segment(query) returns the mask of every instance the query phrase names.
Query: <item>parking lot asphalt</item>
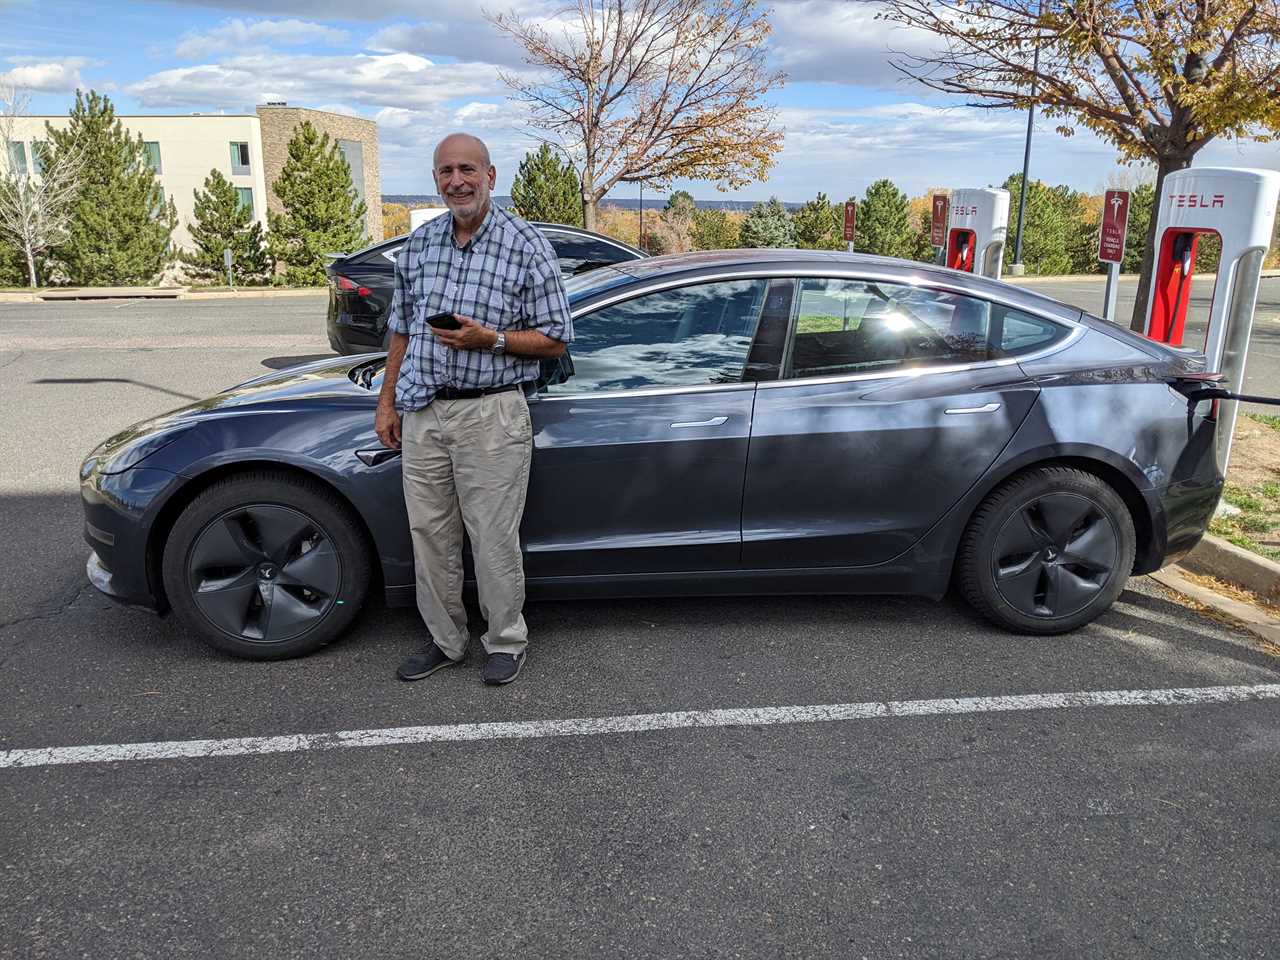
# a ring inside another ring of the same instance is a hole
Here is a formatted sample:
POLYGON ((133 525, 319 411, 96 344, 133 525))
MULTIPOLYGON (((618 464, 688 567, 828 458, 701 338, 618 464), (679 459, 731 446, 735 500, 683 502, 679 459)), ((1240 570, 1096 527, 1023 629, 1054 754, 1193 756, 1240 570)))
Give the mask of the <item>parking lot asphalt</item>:
MULTIPOLYGON (((0 925, 11 956, 654 957, 1266 957, 1274 952, 1274 889, 1280 863, 1280 700, 1193 704, 1172 695, 1149 703, 911 716, 873 711, 863 719, 432 742, 254 755, 0 768, 0 925)), ((85 587, 75 467, 94 443, 130 423, 296 359, 327 354, 320 299, 0 306, 2 590, 0 594, 0 751, 649 714, 1098 691, 1270 686, 1280 683, 1280 659, 1243 632, 1193 611, 1147 578, 1135 578, 1115 608, 1089 628, 1061 638, 1025 638, 989 629, 955 599, 817 598, 537 603, 527 610, 534 641, 527 671, 511 688, 483 688, 477 644, 469 663, 413 685, 393 680, 395 663, 424 639, 416 613, 371 604, 348 637, 308 659, 257 665, 217 656, 169 620, 117 607, 85 587)))

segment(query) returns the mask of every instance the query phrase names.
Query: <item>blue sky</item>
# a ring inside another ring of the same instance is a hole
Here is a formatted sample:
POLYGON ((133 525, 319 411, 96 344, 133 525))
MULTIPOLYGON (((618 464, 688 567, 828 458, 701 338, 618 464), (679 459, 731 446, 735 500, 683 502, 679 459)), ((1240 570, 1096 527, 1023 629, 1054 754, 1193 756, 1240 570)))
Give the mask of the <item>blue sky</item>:
MULTIPOLYGON (((487 139, 498 168, 497 192, 506 194, 515 165, 531 144, 519 106, 508 101, 498 72, 523 70, 519 50, 484 21, 479 8, 513 9, 536 19, 564 6, 559 0, 488 0, 484 4, 430 0, 1 0, 0 74, 31 94, 30 113, 66 113, 77 86, 109 93, 119 113, 248 112, 267 99, 364 116, 379 121, 384 193, 430 193, 429 149, 441 135, 455 129, 468 129, 487 139)), ((768 180, 726 195, 708 183, 680 183, 698 198, 805 201, 821 189, 834 199, 861 194, 870 182, 886 176, 913 196, 931 188, 996 185, 1021 166, 1026 114, 976 111, 935 97, 898 78, 888 63, 887 48, 914 49, 924 41, 875 21, 865 5, 835 0, 774 0, 770 57, 789 77, 787 85, 770 96, 787 139, 768 180)), ((1099 190, 1116 177, 1140 177, 1143 171, 1117 166, 1115 151, 1085 131, 1064 139, 1047 124, 1036 128, 1031 176, 1085 190, 1099 190)), ((1196 163, 1280 167, 1280 146, 1221 143, 1209 146, 1196 163)), ((635 196, 635 185, 622 185, 614 195, 635 196)))

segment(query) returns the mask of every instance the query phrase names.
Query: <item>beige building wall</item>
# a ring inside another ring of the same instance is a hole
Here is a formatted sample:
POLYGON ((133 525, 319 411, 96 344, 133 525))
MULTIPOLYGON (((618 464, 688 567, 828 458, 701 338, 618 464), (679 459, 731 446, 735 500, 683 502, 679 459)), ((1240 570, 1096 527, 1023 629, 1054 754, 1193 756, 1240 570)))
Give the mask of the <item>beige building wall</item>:
MULTIPOLYGON (((211 169, 219 169, 235 187, 251 189, 254 218, 266 229, 267 192, 264 171, 260 122, 257 116, 182 115, 122 116, 118 118, 129 134, 141 134, 143 141, 158 143, 160 166, 158 178, 165 193, 175 204, 179 222, 172 239, 175 246, 189 248, 191 241, 188 225, 194 220, 194 192, 202 189, 211 169), (230 144, 234 142, 249 144, 249 166, 246 172, 233 173, 230 144)), ((28 165, 32 163, 31 142, 47 140, 46 122, 58 130, 69 126, 69 117, 62 116, 16 117, 14 136, 23 142, 28 165)))
MULTIPOLYGON (((327 133, 332 140, 352 141, 359 144, 362 157, 363 175, 357 184, 357 192, 366 205, 366 233, 372 241, 382 240, 382 211, 377 126, 374 121, 328 112, 282 105, 264 105, 256 107, 261 126, 263 164, 267 185, 273 184, 280 174, 287 158, 287 147, 295 127, 307 120, 321 133, 327 133)), ((281 212, 282 204, 273 191, 268 192, 268 209, 281 212)))

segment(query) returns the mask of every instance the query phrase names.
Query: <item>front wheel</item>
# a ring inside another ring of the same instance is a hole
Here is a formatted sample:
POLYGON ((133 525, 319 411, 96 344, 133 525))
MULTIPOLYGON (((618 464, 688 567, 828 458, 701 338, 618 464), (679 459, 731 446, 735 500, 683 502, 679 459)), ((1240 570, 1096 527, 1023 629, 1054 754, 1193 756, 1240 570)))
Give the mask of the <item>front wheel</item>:
POLYGON ((1134 524, 1126 504, 1109 484, 1092 474, 1070 467, 1040 467, 1021 474, 994 491, 976 511, 962 539, 957 564, 958 583, 966 599, 981 615, 1014 632, 1053 635, 1073 630, 1094 620, 1117 599, 1132 571, 1136 548, 1134 524))
POLYGON ((256 472, 222 479, 200 493, 181 514, 166 540, 162 568, 165 590, 175 613, 213 647, 237 657, 260 660, 281 659, 309 654, 339 636, 351 624, 367 596, 370 578, 370 556, 363 532, 348 506, 320 484, 294 475, 256 472))

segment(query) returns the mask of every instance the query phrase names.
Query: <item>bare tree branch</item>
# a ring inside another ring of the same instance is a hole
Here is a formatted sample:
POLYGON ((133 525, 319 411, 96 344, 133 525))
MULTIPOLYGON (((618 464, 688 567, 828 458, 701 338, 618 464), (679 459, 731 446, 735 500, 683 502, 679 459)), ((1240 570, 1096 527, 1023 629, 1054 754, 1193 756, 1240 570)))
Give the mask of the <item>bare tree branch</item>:
POLYGON ((9 153, 10 143, 25 144, 17 128, 17 119, 26 114, 29 96, 11 86, 0 84, 0 142, 4 147, 0 177, 0 236, 12 243, 22 252, 27 268, 29 285, 38 287, 37 257, 66 236, 71 222, 71 205, 79 191, 85 162, 83 152, 69 152, 55 158, 44 144, 32 143, 31 167, 24 169, 16 167, 9 153))
POLYGON ((767 68, 765 45, 771 27, 757 0, 579 0, 573 14, 561 20, 562 36, 554 39, 546 27, 508 13, 489 17, 493 24, 523 46, 526 61, 544 73, 536 82, 504 74, 516 97, 530 108, 532 125, 558 139, 581 173, 585 225, 594 228, 597 202, 617 183, 644 181, 662 185, 678 177, 710 180, 725 188, 764 178, 783 142, 764 96, 783 82, 784 76, 767 68))

